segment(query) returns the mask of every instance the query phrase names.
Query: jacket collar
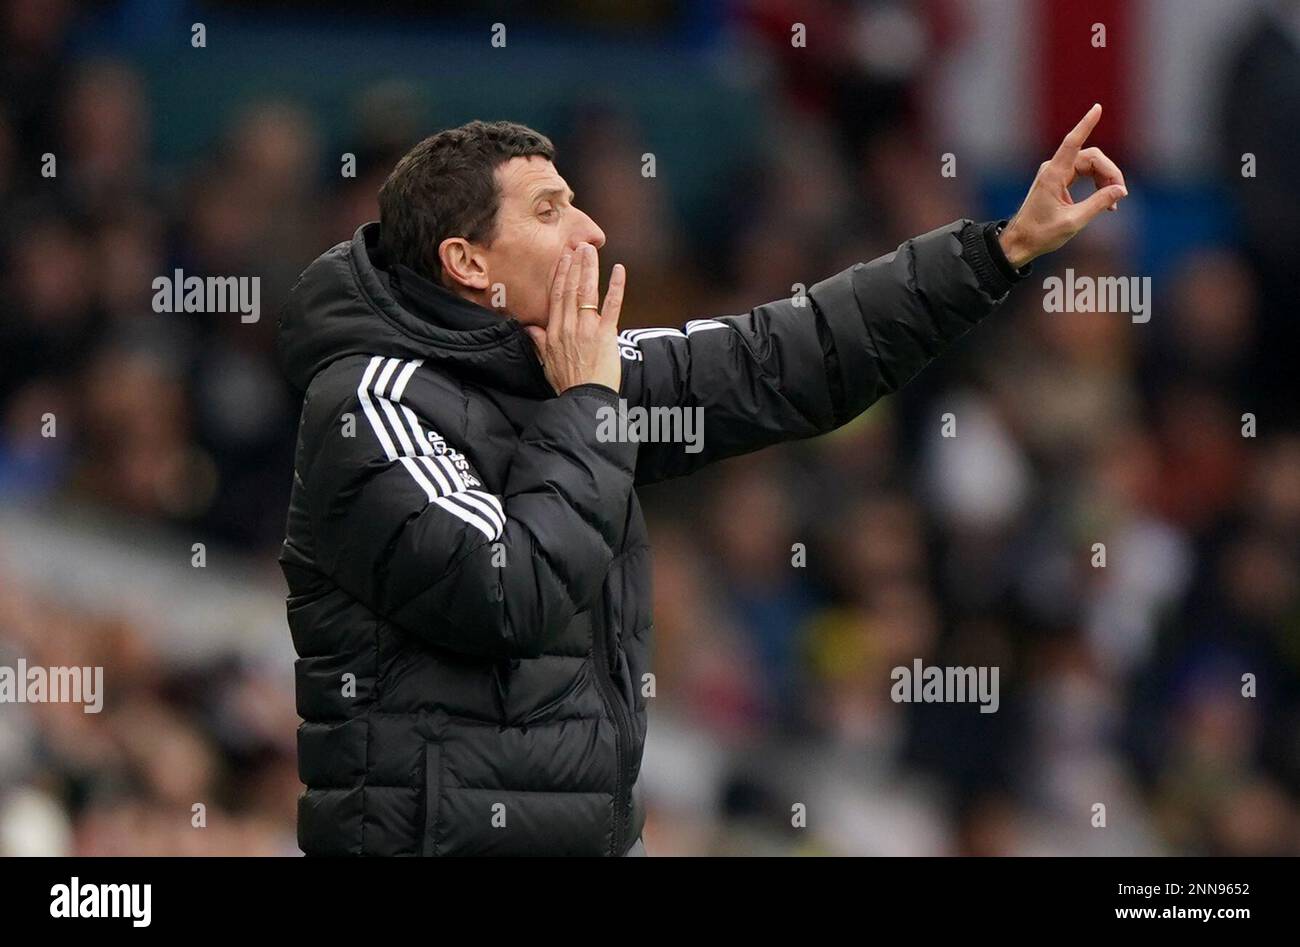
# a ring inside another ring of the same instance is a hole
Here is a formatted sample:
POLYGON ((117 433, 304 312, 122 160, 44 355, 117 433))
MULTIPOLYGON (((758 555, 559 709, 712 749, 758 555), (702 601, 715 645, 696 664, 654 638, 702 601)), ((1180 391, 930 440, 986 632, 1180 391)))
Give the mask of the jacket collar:
POLYGON ((532 341, 516 319, 502 316, 425 279, 413 280, 399 272, 395 292, 392 275, 374 264, 378 246, 379 223, 362 224, 350 242, 339 244, 314 261, 302 274, 280 316, 277 341, 281 362, 292 383, 303 391, 317 372, 339 357, 362 354, 424 359, 425 363, 465 382, 533 399, 553 397, 532 341))

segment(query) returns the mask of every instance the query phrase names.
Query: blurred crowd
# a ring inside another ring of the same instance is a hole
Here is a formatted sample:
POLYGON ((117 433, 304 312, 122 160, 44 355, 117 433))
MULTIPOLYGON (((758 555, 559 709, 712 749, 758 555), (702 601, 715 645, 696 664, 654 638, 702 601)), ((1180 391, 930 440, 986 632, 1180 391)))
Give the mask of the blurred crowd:
MULTIPOLYGON (((649 853, 974 854, 1077 853, 1300 854, 1300 416, 1279 339, 1292 339, 1296 245, 1278 247, 1277 221, 1240 181, 1222 197, 1241 207, 1241 234, 1191 251, 1156 281, 1152 322, 1134 325, 1124 314, 1043 312, 1042 276, 1132 274, 1143 231, 1118 219, 1036 266, 1007 306, 907 389, 830 436, 736 460, 642 492, 656 554, 657 682, 646 762, 649 853), (971 705, 893 703, 890 669, 924 663, 1000 667, 1000 712, 983 716, 971 705), (802 803, 807 827, 792 826, 792 806, 802 803)), ((376 85, 353 100, 357 177, 341 177, 311 112, 290 101, 249 101, 199 161, 172 168, 154 162, 150 89, 128 60, 70 54, 71 5, 6 4, 0 79, 0 502, 29 509, 112 511, 128 557, 135 524, 233 548, 268 576, 261 596, 284 594, 273 570, 288 493, 297 404, 273 361, 274 309, 306 263, 377 215, 375 195, 394 160, 429 129, 399 88, 376 85), (153 312, 151 281, 178 268, 188 274, 261 276, 263 319, 153 312)), ((0 853, 293 854, 296 775, 292 670, 228 656, 180 666, 165 657, 166 621, 149 629, 10 574, 4 560, 22 553, 0 540, 0 664, 104 665, 105 712, 90 716, 75 705, 0 706, 0 853)), ((570 120, 554 130, 560 169, 609 238, 605 266, 620 259, 630 271, 624 326, 659 325, 748 310, 958 217, 1008 216, 1014 207, 984 207, 974 173, 944 180, 917 110, 919 76, 878 76, 831 59, 820 74, 784 68, 777 34, 753 17, 750 56, 770 56, 768 133, 740 176, 715 182, 708 229, 690 227, 671 200, 672 169, 643 178, 641 154, 654 148, 632 113, 575 102, 570 120)), ((1224 79, 1225 102, 1296 70, 1300 46, 1272 43, 1263 25, 1224 79)), ((1126 167, 1131 190, 1140 191, 1143 169, 1126 167)), ((1300 207, 1294 185, 1274 206, 1300 207)), ((1024 155, 1026 176, 1046 156, 1024 155)))

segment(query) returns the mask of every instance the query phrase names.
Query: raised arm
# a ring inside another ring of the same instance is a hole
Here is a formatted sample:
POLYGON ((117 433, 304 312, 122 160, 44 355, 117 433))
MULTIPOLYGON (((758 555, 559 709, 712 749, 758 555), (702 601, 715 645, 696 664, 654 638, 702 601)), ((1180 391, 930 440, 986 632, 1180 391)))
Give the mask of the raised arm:
POLYGON ((642 483, 685 474, 705 464, 781 441, 819 435, 847 422, 883 396, 899 389, 955 340, 999 306, 1032 259, 1057 248, 1127 194, 1120 171, 1099 149, 1082 147, 1102 111, 1097 104, 1066 137, 1052 159, 1042 164, 1021 208, 1006 226, 961 220, 905 242, 893 253, 852 267, 812 286, 805 296, 769 302, 741 315, 695 320, 677 328, 633 329, 619 334, 625 369, 621 393, 631 407, 690 410, 702 425, 702 436, 689 443, 642 442, 636 480, 642 483), (1067 189, 1079 175, 1092 177, 1099 190, 1076 205, 1067 189))

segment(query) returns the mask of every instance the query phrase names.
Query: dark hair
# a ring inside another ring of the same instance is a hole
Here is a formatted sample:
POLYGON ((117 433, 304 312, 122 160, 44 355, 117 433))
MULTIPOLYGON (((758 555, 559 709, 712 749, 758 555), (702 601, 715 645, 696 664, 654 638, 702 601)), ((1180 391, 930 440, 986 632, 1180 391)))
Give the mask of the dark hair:
POLYGON ((490 244, 494 237, 500 198, 494 169, 514 157, 540 156, 553 161, 555 150, 550 139, 525 125, 505 121, 485 122, 478 120, 428 136, 402 157, 379 191, 380 249, 387 265, 403 264, 441 283, 443 272, 437 248, 445 238, 460 236, 477 243, 490 244))

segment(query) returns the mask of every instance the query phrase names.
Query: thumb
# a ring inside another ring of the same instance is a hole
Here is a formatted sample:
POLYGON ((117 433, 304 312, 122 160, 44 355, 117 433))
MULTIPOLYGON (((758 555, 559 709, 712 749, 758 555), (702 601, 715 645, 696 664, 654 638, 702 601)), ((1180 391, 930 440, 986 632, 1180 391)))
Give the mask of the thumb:
POLYGON ((1113 207, 1128 194, 1127 187, 1116 184, 1100 188, 1084 201, 1077 205, 1080 222, 1080 227, 1085 226, 1104 211, 1113 207))
POLYGON ((544 351, 546 339, 546 330, 537 326, 524 326, 525 330, 533 341, 539 353, 544 351))

